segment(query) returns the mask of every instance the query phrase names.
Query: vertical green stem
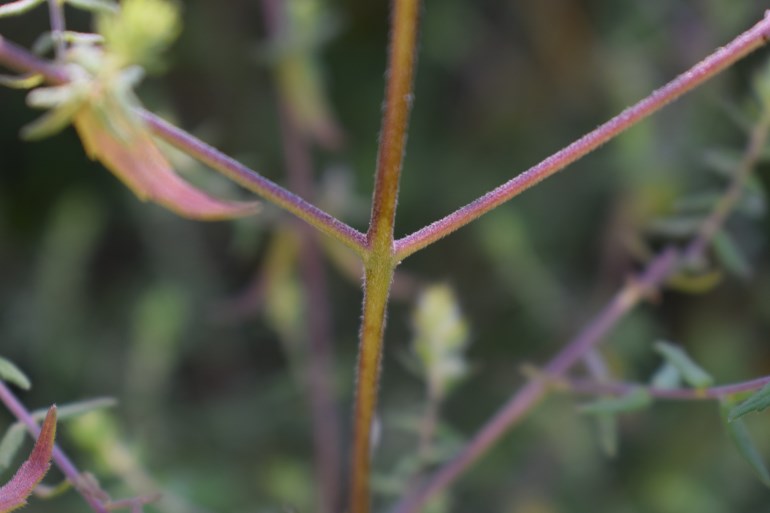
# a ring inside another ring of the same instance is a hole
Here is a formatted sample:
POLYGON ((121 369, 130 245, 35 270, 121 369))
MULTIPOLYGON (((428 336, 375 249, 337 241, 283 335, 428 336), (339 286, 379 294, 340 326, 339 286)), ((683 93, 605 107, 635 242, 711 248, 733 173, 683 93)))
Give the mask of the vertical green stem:
POLYGON ((364 257, 365 271, 363 314, 357 372, 353 451, 351 464, 350 513, 368 513, 370 508, 369 480, 371 461, 371 429, 376 409, 386 311, 390 287, 396 264, 394 246, 394 220, 411 104, 420 4, 420 0, 394 0, 392 18, 388 76, 371 216, 367 238, 367 251, 364 257))
POLYGON ((357 371, 356 400, 354 419, 354 440, 351 469, 350 513, 368 513, 370 505, 369 482, 371 459, 371 429, 377 403, 378 385, 380 372, 386 309, 390 284, 393 274, 393 268, 387 264, 377 269, 367 267, 365 274, 364 307, 363 318, 361 330, 357 371))

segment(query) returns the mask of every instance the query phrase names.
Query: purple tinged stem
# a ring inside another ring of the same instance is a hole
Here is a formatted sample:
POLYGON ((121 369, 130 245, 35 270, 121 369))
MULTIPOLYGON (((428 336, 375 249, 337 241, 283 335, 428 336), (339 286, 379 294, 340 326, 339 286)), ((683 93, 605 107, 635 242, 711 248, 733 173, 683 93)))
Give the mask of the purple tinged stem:
POLYGON ((407 494, 393 509, 391 513, 413 513, 418 511, 424 506, 428 499, 457 479, 464 471, 478 459, 512 427, 522 419, 548 393, 553 382, 550 377, 559 376, 579 361, 640 301, 652 293, 656 287, 676 266, 678 253, 674 250, 670 249, 665 251, 650 263, 644 273, 616 294, 610 303, 574 338, 558 353, 544 369, 543 379, 532 379, 515 393, 465 446, 456 457, 442 467, 422 486, 407 494))
MULTIPOLYGON (((488 421, 455 458, 442 467, 422 486, 413 490, 397 503, 391 513, 415 513, 423 507, 429 498, 448 486, 478 459, 545 396, 553 384, 559 382, 570 368, 586 356, 619 321, 644 298, 653 295, 667 279, 679 269, 682 264, 700 257, 738 202, 751 170, 756 166, 770 132, 770 106, 765 105, 752 131, 740 162, 734 171, 730 184, 710 215, 703 222, 697 234, 682 251, 669 246, 648 264, 643 274, 620 290, 603 310, 545 366, 542 377, 528 382, 488 421)), ((757 389, 770 381, 770 376, 745 382, 702 390, 649 390, 657 397, 675 399, 715 399, 736 393, 757 389)), ((590 383, 594 389, 605 388, 619 392, 628 391, 629 384, 590 383)))
POLYGON ((63 61, 66 48, 65 42, 63 38, 63 34, 65 30, 65 23, 63 3, 59 0, 48 0, 49 12, 49 16, 51 24, 51 29, 54 39, 56 58, 59 61, 63 61))
POLYGON ((770 36, 770 15, 766 15, 764 19, 726 45, 707 57, 688 71, 571 144, 519 175, 451 214, 395 242, 397 261, 401 260, 422 249, 478 218, 576 161, 687 92, 713 77, 765 43, 770 36))
MULTIPOLYGON (((325 234, 337 240, 360 256, 366 253, 366 239, 365 235, 327 213, 298 196, 238 162, 188 133, 145 110, 139 110, 138 114, 156 136, 209 166, 249 190, 295 215, 325 234)), ((0 36, 0 64, 21 72, 42 74, 49 83, 62 84, 68 82, 68 76, 65 70, 36 57, 27 51, 0 36)))
POLYGON ((365 236, 361 233, 295 194, 280 186, 179 128, 142 109, 140 116, 155 135, 175 147, 206 164, 230 179, 274 204, 297 216, 323 233, 337 240, 361 256, 365 251, 365 236))
MULTIPOLYGON (((66 477, 71 484, 76 488, 95 513, 108 513, 108 509, 95 497, 81 489, 79 485, 80 481, 80 473, 72 462, 62 450, 56 445, 53 450, 53 461, 66 477)), ((26 426, 29 432, 35 437, 39 436, 40 428, 37 423, 29 412, 15 396, 4 382, 0 381, 0 400, 15 417, 26 426)))
MULTIPOLYGON (((297 220, 296 229, 301 238, 300 247, 300 270, 303 280, 307 326, 305 331, 308 343, 305 363, 308 369, 305 385, 309 399, 312 418, 319 513, 334 513, 339 510, 342 467, 341 454, 341 429, 333 385, 334 367, 330 302, 326 271, 317 233, 309 226, 297 220)), ((304 197, 312 199, 314 190, 313 168, 309 141, 303 136, 291 114, 287 98, 280 89, 279 114, 287 175, 291 187, 304 197)), ((276 0, 263 0, 262 7, 269 35, 274 41, 279 39, 286 24, 283 2, 276 0)))

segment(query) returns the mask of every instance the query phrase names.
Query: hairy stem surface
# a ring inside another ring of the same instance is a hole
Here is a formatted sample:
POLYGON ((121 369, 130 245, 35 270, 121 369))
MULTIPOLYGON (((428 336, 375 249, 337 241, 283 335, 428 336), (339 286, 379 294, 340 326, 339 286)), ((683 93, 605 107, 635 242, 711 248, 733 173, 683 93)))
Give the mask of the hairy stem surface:
POLYGON ((692 68, 639 102, 543 161, 481 197, 451 214, 401 239, 396 242, 396 259, 401 260, 466 225, 576 161, 668 104, 724 70, 751 52, 762 46, 770 37, 770 15, 766 15, 764 19, 729 43, 706 58, 692 68))
POLYGON ((376 410, 387 302, 395 267, 393 236, 396 205, 412 100, 412 89, 418 32, 420 0, 394 0, 392 18, 388 76, 385 98, 385 108, 382 123, 370 222, 367 237, 368 253, 364 256, 365 274, 362 327, 360 335, 354 418, 354 437, 351 467, 350 502, 350 513, 368 513, 370 508, 370 495, 369 486, 372 448, 371 443, 372 424, 376 410))
MULTIPOLYGON (((756 166, 770 133, 770 105, 765 104, 752 131, 740 162, 735 170, 730 184, 710 215, 704 220, 697 234, 682 251, 670 247, 661 252, 648 266, 640 277, 630 281, 590 323, 574 338, 544 367, 542 376, 527 383, 485 424, 455 458, 438 470, 423 486, 416 488, 396 505, 391 513, 415 513, 421 510, 431 497, 451 484, 517 423, 523 419, 546 395, 553 384, 565 376, 568 370, 590 353, 619 321, 645 298, 655 293, 667 279, 679 269, 681 264, 700 258, 738 203, 750 173, 756 166)), ((657 391, 659 396, 674 399, 690 399, 699 394, 701 398, 715 399, 733 393, 760 388, 769 378, 761 378, 747 382, 706 390, 657 391)), ((591 386, 609 387, 613 384, 595 384, 591 386)))

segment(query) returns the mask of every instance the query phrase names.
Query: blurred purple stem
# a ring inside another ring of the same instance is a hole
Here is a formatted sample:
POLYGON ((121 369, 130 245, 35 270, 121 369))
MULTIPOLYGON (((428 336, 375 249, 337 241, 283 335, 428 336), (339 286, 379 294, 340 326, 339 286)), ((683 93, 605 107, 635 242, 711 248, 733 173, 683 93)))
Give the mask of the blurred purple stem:
MULTIPOLYGON (((586 357, 618 322, 643 299, 653 297, 666 280, 678 270, 681 265, 700 258, 740 200, 743 190, 752 170, 760 159, 770 131, 770 105, 765 104, 751 133, 741 160, 733 173, 731 182, 710 215, 703 221, 695 238, 681 251, 669 246, 649 263, 641 276, 632 280, 618 292, 607 306, 545 366, 541 376, 526 383, 477 433, 455 458, 441 468, 422 486, 411 491, 393 508, 392 513, 415 513, 423 507, 429 498, 452 483, 534 407, 547 393, 552 385, 560 381, 571 367, 586 357)), ((770 378, 760 378, 742 383, 705 390, 670 390, 654 389, 655 396, 676 399, 718 398, 728 394, 761 388, 770 378)), ((592 382, 591 386, 598 390, 624 392, 628 385, 592 382)))
MULTIPOLYGON (((99 513, 108 513, 108 509, 96 498, 80 487, 80 473, 71 461, 59 447, 55 446, 53 450, 53 461, 73 486, 82 496, 94 512, 99 513)), ((0 380, 0 400, 15 417, 26 426, 28 430, 33 437, 37 437, 40 432, 40 428, 30 413, 24 406, 15 396, 4 382, 0 380)))
MULTIPOLYGON (((295 226, 300 236, 300 270, 304 287, 305 309, 307 316, 306 334, 309 345, 305 360, 308 367, 307 388, 312 416, 319 513, 336 513, 340 508, 341 466, 341 429, 333 385, 334 365, 331 325, 330 299, 324 262, 316 231, 305 223, 295 222, 295 226)), ((279 90, 279 113, 286 170, 290 187, 305 199, 312 199, 314 192, 313 167, 309 142, 300 130, 292 116, 288 98, 279 90)), ((270 39, 275 40, 284 36, 282 27, 286 27, 284 3, 274 0, 262 0, 265 21, 270 39)))

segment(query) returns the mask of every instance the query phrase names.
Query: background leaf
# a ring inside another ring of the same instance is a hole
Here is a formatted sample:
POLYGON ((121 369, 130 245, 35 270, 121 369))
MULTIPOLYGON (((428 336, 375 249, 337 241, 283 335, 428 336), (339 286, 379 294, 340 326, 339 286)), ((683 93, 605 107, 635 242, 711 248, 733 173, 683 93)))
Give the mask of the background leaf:
POLYGON ((747 399, 730 410, 728 417, 728 421, 732 422, 749 413, 762 411, 770 406, 770 382, 763 387, 763 388, 756 392, 747 399))
POLYGON ((723 423, 733 443, 740 454, 750 465, 761 482, 770 488, 770 473, 760 453, 755 445, 749 432, 743 420, 739 418, 730 421, 729 415, 730 407, 726 400, 721 407, 723 423))
POLYGON ((12 383, 25 390, 29 390, 31 388, 31 384, 28 378, 17 366, 7 359, 0 357, 0 379, 12 383))
POLYGON ((579 412, 587 414, 604 414, 629 412, 643 409, 649 406, 653 403, 653 398, 647 391, 642 388, 638 388, 620 397, 612 397, 602 398, 590 403, 579 406, 579 412))
POLYGON ((683 380, 690 385, 697 388, 704 388, 710 386, 714 383, 713 377, 692 360, 682 348, 663 341, 660 341, 655 344, 655 350, 665 358, 670 363, 677 368, 683 380))

